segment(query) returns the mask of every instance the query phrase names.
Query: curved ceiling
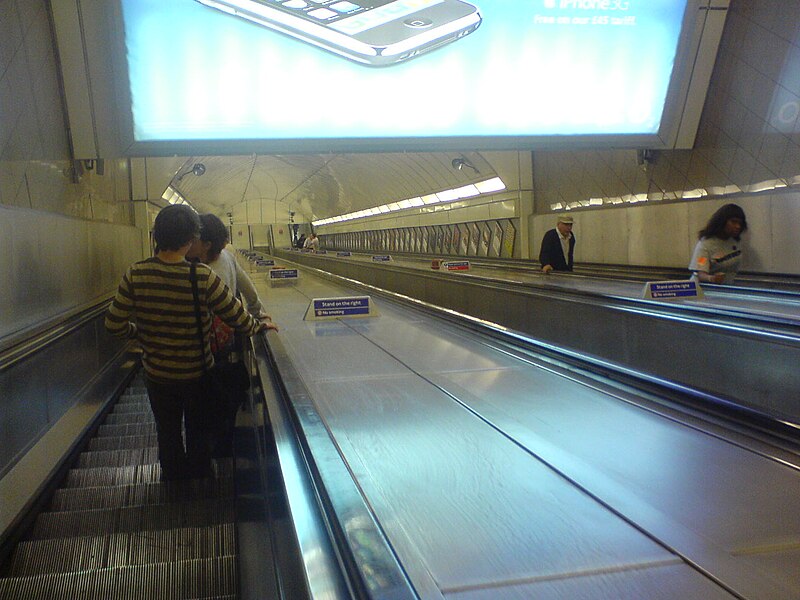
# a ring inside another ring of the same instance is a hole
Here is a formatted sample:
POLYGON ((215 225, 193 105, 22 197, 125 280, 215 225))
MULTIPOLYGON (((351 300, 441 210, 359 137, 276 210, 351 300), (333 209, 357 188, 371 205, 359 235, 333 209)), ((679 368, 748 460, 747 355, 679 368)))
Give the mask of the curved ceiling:
POLYGON ((200 212, 211 212, 221 216, 230 212, 235 214, 242 203, 260 202, 270 210, 261 212, 281 217, 290 210, 296 213, 296 220, 309 221, 335 216, 409 198, 428 194, 496 177, 495 169, 480 152, 430 152, 426 153, 386 153, 298 155, 202 156, 159 158, 146 158, 150 198, 160 197, 169 185, 173 186, 200 212), (205 165, 205 172, 201 175, 192 174, 192 166, 198 163, 205 165), (461 161, 468 163, 460 169, 456 167, 461 161))

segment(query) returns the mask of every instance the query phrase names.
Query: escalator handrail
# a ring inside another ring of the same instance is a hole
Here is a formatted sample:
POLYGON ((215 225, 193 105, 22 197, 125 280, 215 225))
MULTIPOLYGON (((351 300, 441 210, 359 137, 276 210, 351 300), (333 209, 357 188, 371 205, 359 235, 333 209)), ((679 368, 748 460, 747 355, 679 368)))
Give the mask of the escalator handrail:
POLYGON ((46 322, 6 337, 0 340, 0 372, 5 370, 28 357, 42 350, 59 339, 77 330, 107 310, 108 304, 112 296, 110 295, 91 304, 60 315, 51 319, 46 322))
MULTIPOLYGON (((279 338, 262 334, 250 343, 259 367, 259 376, 262 387, 275 382, 282 391, 282 407, 268 406, 272 428, 292 429, 274 431, 282 466, 298 462, 293 456, 284 461, 280 454, 297 451, 305 472, 296 474, 309 480, 314 491, 316 509, 322 517, 326 531, 305 531, 307 544, 318 549, 331 546, 349 592, 348 597, 375 600, 415 600, 419 598, 397 558, 385 533, 362 495, 329 430, 279 338), (277 443, 279 439, 292 439, 294 449, 277 443), (328 540, 307 541, 309 537, 328 535, 328 540), (288 415, 288 421, 275 414, 276 410, 288 415)), ((329 589, 342 588, 337 582, 330 582, 329 589)), ((287 489, 287 495, 301 491, 287 489)), ((301 504, 308 499, 296 498, 301 504)), ((335 557, 325 557, 329 563, 335 557)))
MULTIPOLYGON (((548 286, 542 283, 521 283, 466 273, 461 273, 457 278, 476 286, 490 286, 494 289, 501 289, 520 294, 545 295, 549 298, 559 298, 567 301, 599 303, 605 308, 647 315, 651 317, 688 323, 692 325, 733 330, 743 335, 764 336, 790 343, 800 343, 800 325, 798 321, 782 317, 753 314, 726 308, 666 303, 655 300, 591 291, 548 286)), ((377 265, 364 262, 361 267, 401 272, 413 272, 417 278, 436 280, 453 280, 451 276, 436 272, 420 270, 410 266, 381 264, 377 265)), ((322 269, 284 257, 287 262, 322 272, 322 269)), ((311 255, 303 255, 301 261, 318 258, 311 255)), ((327 258, 319 257, 321 261, 327 258)))
POLYGON ((741 404, 734 398, 728 398, 633 369, 621 364, 536 339, 522 332, 450 309, 437 306, 421 300, 364 283, 357 280, 304 265, 302 266, 316 274, 415 308, 491 337, 533 352, 539 352, 583 370, 606 377, 610 380, 617 379, 635 387, 656 389, 668 396, 698 403, 729 418, 749 422, 773 434, 796 443, 800 440, 800 423, 741 404))

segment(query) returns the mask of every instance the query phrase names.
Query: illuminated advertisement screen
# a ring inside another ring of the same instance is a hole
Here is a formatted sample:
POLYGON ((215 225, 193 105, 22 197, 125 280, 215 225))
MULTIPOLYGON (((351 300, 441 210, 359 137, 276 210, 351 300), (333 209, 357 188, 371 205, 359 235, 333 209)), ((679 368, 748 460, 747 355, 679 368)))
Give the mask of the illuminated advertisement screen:
POLYGON ((318 141, 322 149, 355 140, 533 139, 538 136, 622 136, 659 134, 681 44, 687 7, 697 0, 354 0, 121 0, 132 120, 132 142, 143 144, 170 141, 255 140, 318 141))

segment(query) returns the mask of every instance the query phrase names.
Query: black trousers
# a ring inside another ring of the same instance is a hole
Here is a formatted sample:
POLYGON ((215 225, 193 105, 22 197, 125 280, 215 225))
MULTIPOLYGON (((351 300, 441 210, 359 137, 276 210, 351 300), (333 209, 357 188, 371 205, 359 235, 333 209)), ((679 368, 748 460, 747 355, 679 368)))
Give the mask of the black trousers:
POLYGON ((241 363, 228 363, 220 361, 214 368, 221 387, 219 400, 216 404, 214 410, 215 419, 212 425, 212 449, 214 458, 233 456, 233 442, 237 412, 247 398, 247 388, 243 384, 243 377, 246 377, 246 371, 241 363), (245 375, 241 374, 244 369, 245 375))
POLYGON ((162 480, 171 480, 211 476, 211 461, 210 418, 206 396, 200 379, 184 382, 166 383, 153 381, 145 376, 145 382, 151 406, 156 422, 160 463, 162 472, 162 480), (182 433, 185 428, 185 446, 182 433))

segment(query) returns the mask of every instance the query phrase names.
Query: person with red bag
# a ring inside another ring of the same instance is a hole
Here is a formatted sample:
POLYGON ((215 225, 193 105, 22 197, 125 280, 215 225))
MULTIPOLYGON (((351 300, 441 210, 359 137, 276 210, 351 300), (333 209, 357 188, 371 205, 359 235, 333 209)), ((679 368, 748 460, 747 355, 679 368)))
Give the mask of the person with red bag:
MULTIPOLYGON (((211 345, 215 363, 214 368, 222 389, 212 437, 213 455, 219 457, 232 456, 233 441, 236 413, 244 401, 249 384, 250 376, 242 357, 242 339, 231 327, 218 317, 212 322, 211 345)), ((229 241, 229 230, 218 217, 212 214, 200 214, 201 228, 200 237, 195 241, 187 255, 190 260, 195 259, 208 265, 225 283, 237 297, 242 297, 251 316, 264 323, 268 329, 279 329, 265 312, 257 292, 250 278, 227 245, 229 241)))
POLYGON ((212 476, 209 432, 208 396, 202 380, 214 364, 209 345, 212 316, 217 316, 228 326, 245 335, 253 335, 270 327, 251 316, 220 277, 207 266, 188 262, 185 257, 200 232, 199 216, 187 205, 170 205, 160 211, 154 222, 153 235, 156 245, 155 256, 132 264, 123 277, 105 318, 105 327, 113 335, 137 339, 143 351, 142 359, 145 375, 145 383, 156 424, 162 481, 212 476), (182 433, 185 429, 185 447, 182 433))

